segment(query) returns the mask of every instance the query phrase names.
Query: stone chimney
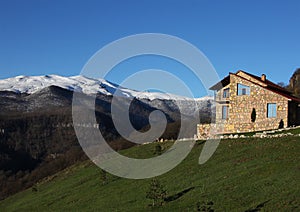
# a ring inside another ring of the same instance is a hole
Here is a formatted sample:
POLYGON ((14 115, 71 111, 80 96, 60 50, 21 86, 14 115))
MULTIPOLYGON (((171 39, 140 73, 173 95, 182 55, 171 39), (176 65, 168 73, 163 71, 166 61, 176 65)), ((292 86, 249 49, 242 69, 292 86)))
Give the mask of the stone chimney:
POLYGON ((266 76, 267 75, 263 74, 262 73, 261 80, 265 82, 266 80, 266 76))

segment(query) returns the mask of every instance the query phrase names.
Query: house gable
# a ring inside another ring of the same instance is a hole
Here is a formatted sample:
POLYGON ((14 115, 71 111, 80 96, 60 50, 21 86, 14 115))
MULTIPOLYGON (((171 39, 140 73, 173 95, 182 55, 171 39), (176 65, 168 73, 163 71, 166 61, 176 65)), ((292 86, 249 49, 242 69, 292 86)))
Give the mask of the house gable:
POLYGON ((263 87, 267 87, 267 84, 261 80, 258 79, 252 75, 249 74, 240 70, 234 75, 239 76, 245 79, 246 79, 251 82, 259 85, 263 87))

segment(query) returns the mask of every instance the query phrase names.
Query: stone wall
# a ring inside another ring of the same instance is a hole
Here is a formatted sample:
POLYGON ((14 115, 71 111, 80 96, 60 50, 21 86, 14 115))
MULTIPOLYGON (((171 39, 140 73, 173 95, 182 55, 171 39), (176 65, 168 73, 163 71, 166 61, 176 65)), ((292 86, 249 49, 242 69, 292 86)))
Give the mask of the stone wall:
POLYGON ((211 125, 209 124, 198 124, 197 127, 197 138, 200 139, 205 139, 209 137, 210 137, 210 131, 211 125))
MULTIPOLYGON (((230 93, 229 102, 220 102, 216 104, 216 124, 224 123, 224 129, 223 133, 232 133, 247 132, 265 130, 273 129, 277 129, 281 120, 283 121, 284 127, 288 127, 288 100, 287 98, 268 90, 264 88, 262 84, 259 85, 251 82, 238 76, 231 74, 230 77, 230 84, 225 88, 230 87, 230 93), (237 82, 250 87, 250 95, 237 96, 237 82), (277 109, 277 116, 273 118, 267 118, 267 103, 276 103, 277 109), (227 120, 222 120, 222 106, 229 105, 229 116, 227 120), (256 111, 256 118, 255 122, 251 122, 251 114, 254 107, 256 111)), ((223 89, 218 92, 216 96, 222 95, 223 89)))
POLYGON ((223 134, 223 127, 222 123, 216 124, 217 123, 213 123, 209 124, 198 124, 197 127, 197 139, 203 140, 204 139, 213 138, 217 137, 217 135, 223 134))

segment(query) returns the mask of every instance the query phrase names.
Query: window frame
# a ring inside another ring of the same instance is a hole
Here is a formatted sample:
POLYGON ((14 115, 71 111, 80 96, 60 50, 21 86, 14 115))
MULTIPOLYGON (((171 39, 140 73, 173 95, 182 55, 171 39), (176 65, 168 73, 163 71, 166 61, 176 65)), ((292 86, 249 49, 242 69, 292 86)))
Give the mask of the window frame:
POLYGON ((229 117, 229 105, 223 105, 222 108, 222 120, 227 120, 229 117), (225 107, 226 109, 224 113, 224 111, 225 107))
POLYGON ((250 86, 245 85, 240 83, 237 83, 237 96, 243 96, 248 95, 249 97, 250 93, 250 86))
POLYGON ((230 88, 225 88, 223 91, 222 97, 225 98, 229 98, 230 96, 230 88))
POLYGON ((276 118, 277 116, 277 103, 267 103, 267 118, 276 118))

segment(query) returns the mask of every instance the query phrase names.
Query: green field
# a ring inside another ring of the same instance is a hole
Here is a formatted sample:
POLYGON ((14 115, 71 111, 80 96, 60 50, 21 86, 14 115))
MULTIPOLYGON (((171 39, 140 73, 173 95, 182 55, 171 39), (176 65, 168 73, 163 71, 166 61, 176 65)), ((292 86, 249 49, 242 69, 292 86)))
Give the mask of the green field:
MULTIPOLYGON (((196 211, 199 206, 205 207, 206 203, 213 202, 212 208, 217 211, 300 211, 300 162, 300 136, 291 136, 282 138, 262 139, 255 138, 247 139, 222 140, 217 150, 210 160, 203 165, 198 165, 198 159, 204 143, 199 141, 185 160, 171 171, 156 178, 167 188, 167 196, 165 204, 158 208, 150 208, 151 201, 146 196, 151 179, 141 180, 130 180, 108 175, 108 180, 106 184, 102 183, 100 169, 88 161, 73 166, 44 180, 35 186, 36 190, 30 189, 19 193, 0 202, 0 211, 80 211, 84 210, 93 211, 149 211, 153 210, 170 211, 196 211)), ((147 145, 137 146, 122 152, 126 155, 138 158, 153 157, 156 143, 147 145)), ((170 146, 171 142, 163 144, 165 147, 170 146)))

